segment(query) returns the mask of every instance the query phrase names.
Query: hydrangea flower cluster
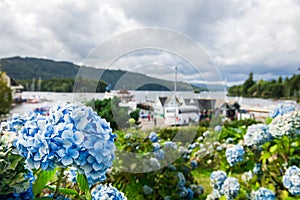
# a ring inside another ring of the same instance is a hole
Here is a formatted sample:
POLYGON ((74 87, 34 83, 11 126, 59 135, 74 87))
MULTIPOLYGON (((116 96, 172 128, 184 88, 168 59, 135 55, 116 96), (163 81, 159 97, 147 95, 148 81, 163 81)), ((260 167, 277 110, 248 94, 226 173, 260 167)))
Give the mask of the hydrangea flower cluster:
POLYGON ((275 196, 274 192, 265 188, 262 187, 260 188, 256 191, 253 191, 251 195, 253 200, 274 200, 276 199, 275 196))
POLYGON ((114 140, 115 136, 105 120, 100 117, 92 109, 81 104, 64 104, 51 109, 48 116, 32 115, 26 118, 25 122, 18 134, 19 136, 16 145, 21 155, 26 158, 27 167, 30 169, 37 169, 41 168, 45 170, 53 169, 57 166, 65 167, 70 166, 76 167, 80 173, 84 173, 89 177, 96 181, 102 179, 106 171, 112 164, 115 149, 114 140))
POLYGON ((243 156, 244 158, 244 154, 245 152, 243 146, 242 146, 238 144, 236 145, 232 146, 234 147, 228 148, 226 150, 226 154, 225 152, 227 160, 230 166, 233 166, 238 163, 243 161, 244 160, 243 156))
POLYGON ((164 147, 166 148, 170 148, 177 149, 177 144, 174 142, 170 141, 166 141, 165 143, 164 141, 164 147))
POLYGON ((251 170, 242 174, 242 177, 241 177, 244 182, 248 183, 253 177, 252 171, 251 170))
POLYGON ((240 187, 240 186, 237 179, 236 178, 228 177, 227 176, 225 172, 221 170, 219 170, 211 173, 210 177, 211 185, 213 189, 212 193, 206 197, 208 198, 206 199, 219 199, 221 195, 225 195, 227 198, 228 199, 233 199, 236 195, 237 197, 240 187))
POLYGON ((199 143, 198 142, 194 142, 194 143, 188 145, 188 149, 195 149, 198 145, 199 147, 199 143))
POLYGON ((264 124, 255 124, 250 126, 249 126, 245 135, 244 136, 244 143, 248 146, 259 145, 271 140, 272 137, 269 131, 269 126, 268 126, 264 124))
POLYGON ((222 130, 222 126, 218 125, 214 127, 214 131, 216 132, 220 132, 222 130))
POLYGON ((221 196, 218 190, 214 189, 213 189, 211 193, 208 195, 207 194, 206 200, 219 200, 221 196))
POLYGON ((153 191, 153 188, 149 187, 151 186, 145 185, 143 187, 143 193, 148 196, 149 195, 151 195, 153 191))
POLYGON ((296 166, 292 166, 288 168, 284 175, 282 179, 283 184, 288 190, 291 194, 295 195, 300 194, 300 169, 296 166))
POLYGON ((156 142, 160 139, 159 138, 155 132, 151 132, 148 137, 151 142, 156 142))
POLYGON ((190 164, 193 170, 194 169, 198 166, 198 164, 196 160, 192 160, 191 159, 190 164))
POLYGON ((93 200, 109 200, 107 199, 116 200, 127 200, 127 198, 123 195, 125 194, 119 191, 115 188, 110 185, 104 185, 100 184, 94 189, 93 190, 91 194, 93 200))
POLYGON ((276 118, 275 117, 283 115, 293 111, 295 111, 295 106, 291 105, 280 105, 278 106, 270 113, 270 117, 272 118, 276 118))
POLYGON ((228 177, 224 182, 222 186, 221 193, 222 194, 224 194, 229 200, 233 199, 237 196, 240 189, 240 186, 237 179, 232 177, 228 177))
POLYGON ((31 114, 27 115, 23 117, 17 114, 13 114, 13 116, 12 117, 8 119, 6 126, 7 126, 6 129, 11 132, 16 132, 26 123, 26 119, 28 116, 29 118, 31 114))
POLYGON ((271 135, 275 138, 279 138, 283 136, 284 135, 286 135, 290 137, 293 137, 300 134, 300 112, 298 111, 294 111, 277 117, 269 124, 270 130, 271 135))
POLYGON ((224 182, 227 178, 227 176, 225 172, 221 170, 216 171, 212 172, 210 176, 210 180, 212 188, 218 190, 218 191, 221 190, 222 186, 224 182))
POLYGON ((177 177, 179 178, 178 187, 178 191, 179 189, 178 193, 179 197, 184 198, 191 200, 193 199, 194 193, 192 189, 190 188, 186 188, 185 183, 186 185, 186 180, 183 174, 181 173, 183 172, 178 172, 177 177))

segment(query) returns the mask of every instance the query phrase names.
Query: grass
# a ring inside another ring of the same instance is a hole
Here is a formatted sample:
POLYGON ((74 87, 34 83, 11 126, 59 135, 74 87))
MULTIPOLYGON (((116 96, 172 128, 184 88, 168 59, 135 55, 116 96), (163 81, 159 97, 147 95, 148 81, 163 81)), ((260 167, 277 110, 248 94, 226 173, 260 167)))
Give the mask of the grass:
POLYGON ((210 175, 213 170, 205 169, 201 168, 197 168, 191 172, 194 178, 197 182, 200 185, 204 187, 204 194, 203 194, 197 198, 194 198, 200 200, 205 200, 207 195, 211 193, 212 189, 211 185, 210 184, 210 175))

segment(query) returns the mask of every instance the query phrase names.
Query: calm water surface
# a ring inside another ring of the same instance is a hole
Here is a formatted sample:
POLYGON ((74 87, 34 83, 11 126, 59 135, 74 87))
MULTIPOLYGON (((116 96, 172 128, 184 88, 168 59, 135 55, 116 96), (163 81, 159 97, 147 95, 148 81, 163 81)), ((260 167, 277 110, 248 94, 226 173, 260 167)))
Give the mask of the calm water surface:
MULTIPOLYGON (((88 101, 92 99, 103 99, 105 95, 104 93, 67 93, 45 92, 23 92, 23 98, 29 98, 35 96, 42 98, 46 98, 48 101, 33 104, 25 103, 17 106, 12 109, 11 113, 23 114, 32 111, 36 108, 40 107, 51 106, 50 107, 62 102, 84 102, 88 101)), ((229 100, 230 101, 237 100, 242 107, 259 107, 271 109, 275 107, 279 104, 284 102, 279 101, 275 101, 270 99, 250 98, 226 97, 225 92, 203 92, 199 94, 196 94, 192 92, 177 92, 178 97, 191 98, 206 98, 221 99, 225 101, 229 100)), ((174 92, 156 91, 130 91, 134 95, 134 99, 137 103, 141 102, 145 102, 147 100, 154 101, 157 96, 165 96, 174 95, 174 92)))

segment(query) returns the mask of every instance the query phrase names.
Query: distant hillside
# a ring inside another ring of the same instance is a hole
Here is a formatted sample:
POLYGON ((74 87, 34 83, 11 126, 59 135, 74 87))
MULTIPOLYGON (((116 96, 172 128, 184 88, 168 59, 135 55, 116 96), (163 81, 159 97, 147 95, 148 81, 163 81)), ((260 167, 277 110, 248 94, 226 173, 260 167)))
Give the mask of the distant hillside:
MULTIPOLYGON (((41 78, 42 82, 56 82, 60 79, 68 80, 63 82, 64 85, 67 82, 71 84, 74 79, 76 76, 78 71, 81 67, 77 65, 70 62, 59 62, 47 59, 31 58, 13 57, 9 58, 0 59, 0 69, 6 72, 9 76, 18 81, 24 84, 29 85, 34 77, 37 81, 37 79, 41 78)), ((94 80, 98 80, 97 74, 102 73, 101 81, 103 82, 112 89, 123 89, 134 90, 138 89, 145 90, 173 90, 174 84, 172 81, 167 81, 150 77, 142 74, 120 70, 105 70, 103 74, 104 69, 98 69, 90 67, 82 67, 90 74, 95 74, 94 80)), ((177 84, 177 89, 183 91, 190 91, 193 89, 189 84, 181 82, 177 84)), ((52 89, 46 91, 64 91, 64 89, 52 89)))

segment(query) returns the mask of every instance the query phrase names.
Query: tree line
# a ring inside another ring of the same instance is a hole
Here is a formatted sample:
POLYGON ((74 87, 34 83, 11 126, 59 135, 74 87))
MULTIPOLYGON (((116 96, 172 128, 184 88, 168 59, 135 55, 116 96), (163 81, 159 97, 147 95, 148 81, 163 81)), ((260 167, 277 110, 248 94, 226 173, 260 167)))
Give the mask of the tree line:
POLYGON ((24 90, 27 91, 38 91, 59 92, 104 92, 106 88, 107 84, 104 82, 100 80, 100 81, 90 79, 82 78, 78 77, 80 78, 54 78, 43 80, 36 79, 32 80, 17 80, 18 83, 24 86, 24 90))
POLYGON ((248 79, 241 85, 236 85, 228 88, 228 96, 234 96, 253 97, 264 98, 287 99, 295 99, 299 101, 300 95, 300 74, 294 74, 291 78, 287 77, 284 79, 280 75, 277 80, 275 79, 268 81, 263 80, 255 81, 253 79, 253 75, 252 71, 249 75, 248 79))

